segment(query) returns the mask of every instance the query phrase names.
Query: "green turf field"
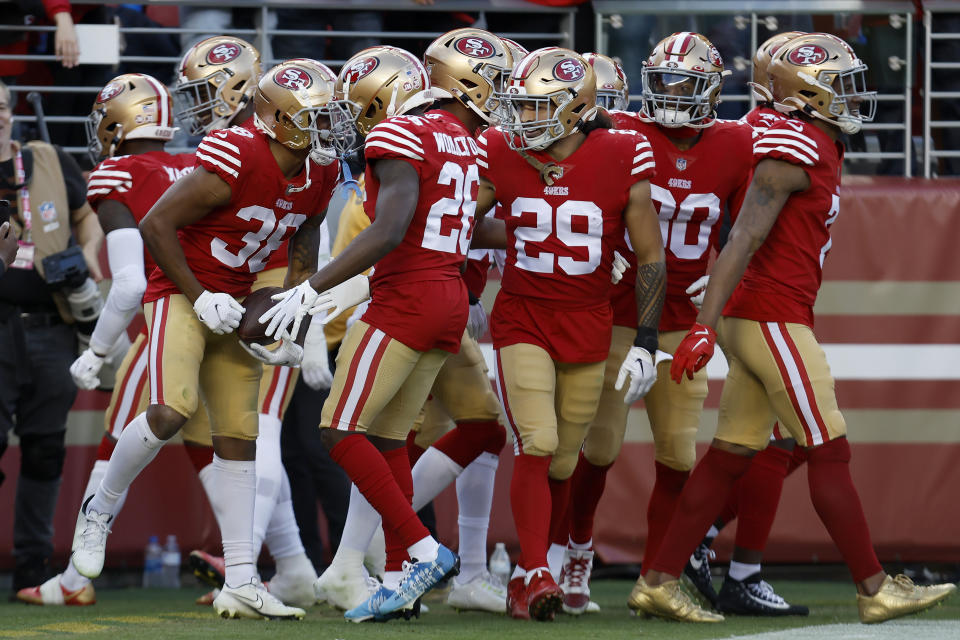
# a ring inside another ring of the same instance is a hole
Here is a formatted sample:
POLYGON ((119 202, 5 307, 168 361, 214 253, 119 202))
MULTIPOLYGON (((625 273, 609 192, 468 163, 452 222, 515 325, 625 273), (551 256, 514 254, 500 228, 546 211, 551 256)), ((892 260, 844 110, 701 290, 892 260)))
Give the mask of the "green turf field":
POLYGON ((852 585, 838 582, 776 582, 777 590, 790 601, 809 605, 813 614, 808 618, 764 619, 732 618, 719 625, 693 625, 647 620, 631 616, 624 602, 632 584, 624 581, 596 581, 593 586, 593 596, 603 609, 603 613, 575 618, 563 616, 553 623, 520 622, 494 615, 475 613, 458 614, 439 602, 427 599, 431 610, 416 621, 358 625, 342 621, 341 614, 324 606, 312 608, 302 622, 220 620, 207 608, 197 607, 192 601, 202 592, 198 587, 175 590, 103 590, 98 593, 98 605, 82 608, 47 608, 4 602, 0 606, 0 638, 66 638, 71 637, 149 640, 170 639, 262 638, 266 634, 281 634, 282 640, 305 638, 313 640, 350 640, 366 638, 455 639, 548 638, 552 640, 607 638, 642 640, 648 638, 700 639, 740 637, 762 640, 834 638, 943 640, 960 638, 960 597, 955 597, 929 612, 882 625, 869 627, 858 624, 852 585))

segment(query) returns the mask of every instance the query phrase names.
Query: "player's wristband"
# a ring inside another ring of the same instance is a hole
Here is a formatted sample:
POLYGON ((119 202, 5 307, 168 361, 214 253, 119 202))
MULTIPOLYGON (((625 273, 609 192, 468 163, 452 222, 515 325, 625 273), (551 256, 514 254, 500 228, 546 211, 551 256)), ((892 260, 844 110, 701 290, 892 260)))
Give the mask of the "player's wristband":
POLYGON ((472 305, 478 304, 481 301, 478 297, 468 290, 468 296, 469 304, 472 305))
POLYGON ((634 342, 634 346, 643 348, 652 354, 656 353, 658 346, 658 331, 659 330, 647 327, 638 327, 636 336, 634 342))

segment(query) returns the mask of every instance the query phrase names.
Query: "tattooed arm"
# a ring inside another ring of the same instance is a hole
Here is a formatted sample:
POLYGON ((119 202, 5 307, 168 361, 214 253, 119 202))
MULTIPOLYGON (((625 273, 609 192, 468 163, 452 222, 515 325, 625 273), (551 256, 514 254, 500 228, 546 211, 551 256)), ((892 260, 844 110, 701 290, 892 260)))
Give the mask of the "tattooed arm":
POLYGON ((810 184, 806 171, 800 167, 781 160, 764 159, 756 166, 754 175, 735 223, 712 271, 705 295, 702 308, 696 322, 715 328, 725 304, 739 282, 753 254, 764 242, 785 203, 792 193, 806 190, 810 184))
POLYGON ((653 354, 656 350, 659 322, 665 299, 666 275, 664 252, 658 217, 650 196, 650 185, 648 181, 639 181, 631 187, 628 203, 624 213, 625 222, 638 264, 636 289, 636 297, 638 309, 638 335, 635 345, 643 347, 653 354))
POLYGON ((286 289, 297 285, 316 272, 319 247, 321 236, 321 225, 326 216, 326 210, 322 214, 308 218, 290 239, 288 248, 289 264, 283 287, 286 289))

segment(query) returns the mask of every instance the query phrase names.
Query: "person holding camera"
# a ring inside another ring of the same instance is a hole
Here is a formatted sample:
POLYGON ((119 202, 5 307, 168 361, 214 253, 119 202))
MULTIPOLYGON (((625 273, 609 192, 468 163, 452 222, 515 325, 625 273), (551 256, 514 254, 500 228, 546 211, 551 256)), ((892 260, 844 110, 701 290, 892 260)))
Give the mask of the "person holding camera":
POLYGON ((96 258, 104 237, 96 216, 86 200, 86 183, 78 166, 67 154, 45 142, 33 141, 23 144, 11 140, 12 103, 9 89, 0 82, 0 197, 10 201, 9 207, 0 208, 0 224, 9 223, 10 232, 0 231, 0 245, 10 244, 10 234, 16 238, 17 250, 11 263, 1 251, 5 272, 0 282, 0 457, 6 449, 9 430, 14 429, 20 440, 21 464, 13 515, 14 591, 45 581, 48 560, 52 552, 53 520, 65 454, 66 419, 77 392, 68 370, 78 351, 78 334, 89 336, 104 302, 95 281, 103 278, 96 258))

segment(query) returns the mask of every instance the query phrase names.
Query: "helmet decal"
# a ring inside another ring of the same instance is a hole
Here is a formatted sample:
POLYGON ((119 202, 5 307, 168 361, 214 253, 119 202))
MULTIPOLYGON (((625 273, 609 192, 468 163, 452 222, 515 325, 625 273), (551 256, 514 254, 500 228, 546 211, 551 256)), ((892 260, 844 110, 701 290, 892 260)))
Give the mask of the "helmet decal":
POLYGON ((790 62, 794 64, 803 66, 808 65, 816 65, 821 64, 827 60, 828 54, 824 48, 815 44, 805 44, 791 51, 787 57, 790 62))
POLYGON ((241 49, 237 44, 229 42, 223 42, 214 47, 207 53, 206 62, 210 64, 220 65, 225 64, 237 58, 241 54, 241 49))
POLYGON ((573 58, 566 58, 556 63, 553 69, 553 76, 558 80, 566 82, 573 82, 584 78, 585 71, 581 63, 573 58))
POLYGON ((123 92, 125 88, 124 84, 119 82, 110 82, 98 93, 97 102, 101 103, 109 101, 123 92))
POLYGON ((495 56, 495 49, 493 45, 485 39, 478 36, 471 36, 458 39, 454 44, 454 48, 461 53, 468 56, 476 58, 489 58, 495 56))
POLYGON ((344 76, 344 80, 352 84, 374 71, 380 65, 380 60, 375 56, 369 56, 352 63, 344 76))
POLYGON ((286 89, 293 90, 298 90, 305 89, 311 86, 313 82, 308 72, 298 67, 292 66, 281 69, 275 74, 273 79, 276 84, 286 89))

